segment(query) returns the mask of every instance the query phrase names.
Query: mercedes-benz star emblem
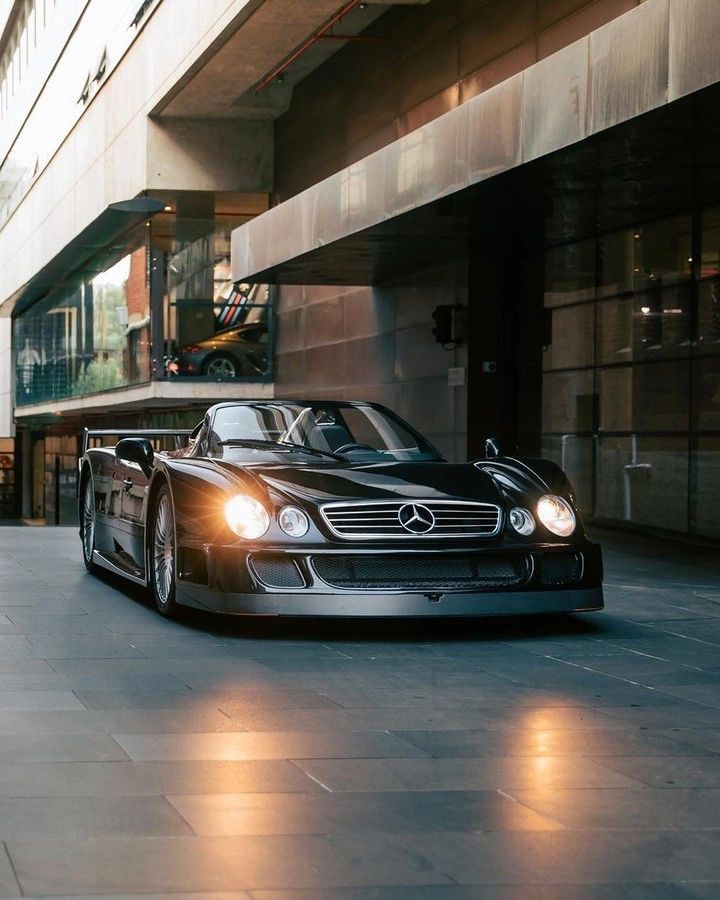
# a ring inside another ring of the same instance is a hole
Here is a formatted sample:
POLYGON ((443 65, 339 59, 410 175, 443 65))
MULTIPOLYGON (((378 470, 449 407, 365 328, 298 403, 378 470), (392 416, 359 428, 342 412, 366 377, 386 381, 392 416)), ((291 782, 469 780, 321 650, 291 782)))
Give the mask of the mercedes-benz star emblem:
POLYGON ((409 503, 402 506, 398 512, 398 518, 401 525, 409 532, 415 534, 425 534, 432 530, 435 524, 435 518, 432 512, 426 507, 419 504, 409 503))

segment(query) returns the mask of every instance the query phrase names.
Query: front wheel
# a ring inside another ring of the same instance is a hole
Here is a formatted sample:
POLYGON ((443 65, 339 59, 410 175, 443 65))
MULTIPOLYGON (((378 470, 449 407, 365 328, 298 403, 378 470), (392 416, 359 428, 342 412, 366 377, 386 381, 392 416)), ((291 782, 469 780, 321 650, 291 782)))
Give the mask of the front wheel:
POLYGON ((173 617, 178 613, 178 606, 175 598, 176 590, 176 553, 174 516, 171 496, 167 485, 163 485, 158 494, 153 516, 150 537, 149 557, 152 592, 157 610, 165 617, 173 617))
POLYGON ((83 483, 81 513, 81 526, 83 561, 88 572, 95 573, 97 568, 93 560, 95 545, 95 525, 96 521, 94 492, 92 480, 92 476, 88 475, 83 483))

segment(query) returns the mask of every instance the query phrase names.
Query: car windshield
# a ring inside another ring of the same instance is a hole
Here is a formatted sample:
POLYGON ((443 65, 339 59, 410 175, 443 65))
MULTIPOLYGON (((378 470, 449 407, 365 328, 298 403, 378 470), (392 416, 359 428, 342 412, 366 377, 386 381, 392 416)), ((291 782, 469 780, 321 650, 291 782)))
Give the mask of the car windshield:
POLYGON ((309 464, 324 460, 331 463, 346 460, 355 462, 406 461, 438 461, 442 457, 425 439, 392 413, 372 405, 331 403, 314 405, 288 404, 269 402, 221 406, 215 412, 209 437, 209 451, 211 456, 228 456, 228 450, 286 455, 295 454, 309 464))

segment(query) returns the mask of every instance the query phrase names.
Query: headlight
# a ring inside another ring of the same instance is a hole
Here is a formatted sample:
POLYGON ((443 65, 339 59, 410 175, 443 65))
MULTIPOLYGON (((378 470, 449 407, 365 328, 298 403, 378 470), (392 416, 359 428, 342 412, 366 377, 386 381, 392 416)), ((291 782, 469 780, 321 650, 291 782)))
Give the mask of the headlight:
POLYGON ((247 495, 238 495, 228 500, 225 506, 225 519, 230 529, 241 538, 254 539, 261 537, 268 529, 270 522, 270 517, 262 504, 252 497, 247 495))
POLYGON ((535 529, 535 523, 531 514, 527 509, 520 507, 516 507, 510 510, 509 517, 511 526, 519 533, 526 536, 532 534, 535 529))
POLYGON ((290 506, 286 506, 279 512, 278 521, 283 532, 290 536, 299 538, 305 535, 309 528, 309 520, 306 514, 299 508, 290 506))
POLYGON ((566 501, 559 496, 547 494, 541 497, 537 504, 537 513, 538 517, 548 530, 559 536, 566 537, 574 532, 576 525, 576 518, 572 509, 566 501))

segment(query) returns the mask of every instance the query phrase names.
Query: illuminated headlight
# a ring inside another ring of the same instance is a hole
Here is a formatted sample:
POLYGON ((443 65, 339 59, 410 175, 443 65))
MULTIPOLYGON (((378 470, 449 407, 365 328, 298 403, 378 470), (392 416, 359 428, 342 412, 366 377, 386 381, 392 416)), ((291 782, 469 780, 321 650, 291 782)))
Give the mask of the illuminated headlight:
POLYGON ((537 504, 537 514, 539 519, 548 530, 559 536, 566 537, 574 532, 576 525, 576 517, 570 505, 560 496, 547 494, 541 497, 537 504))
POLYGON ((299 508, 290 506, 286 506, 279 512, 278 521, 281 529, 288 535, 294 537, 301 537, 305 535, 309 528, 309 520, 306 514, 299 508))
POLYGON ((532 534, 535 529, 535 523, 531 514, 527 509, 520 507, 515 507, 510 510, 509 517, 510 523, 514 530, 521 534, 526 536, 532 534))
POLYGON ((254 539, 261 537, 268 529, 270 522, 270 517, 262 504, 252 497, 247 495, 237 495, 226 502, 225 509, 225 519, 230 529, 241 538, 254 539))

